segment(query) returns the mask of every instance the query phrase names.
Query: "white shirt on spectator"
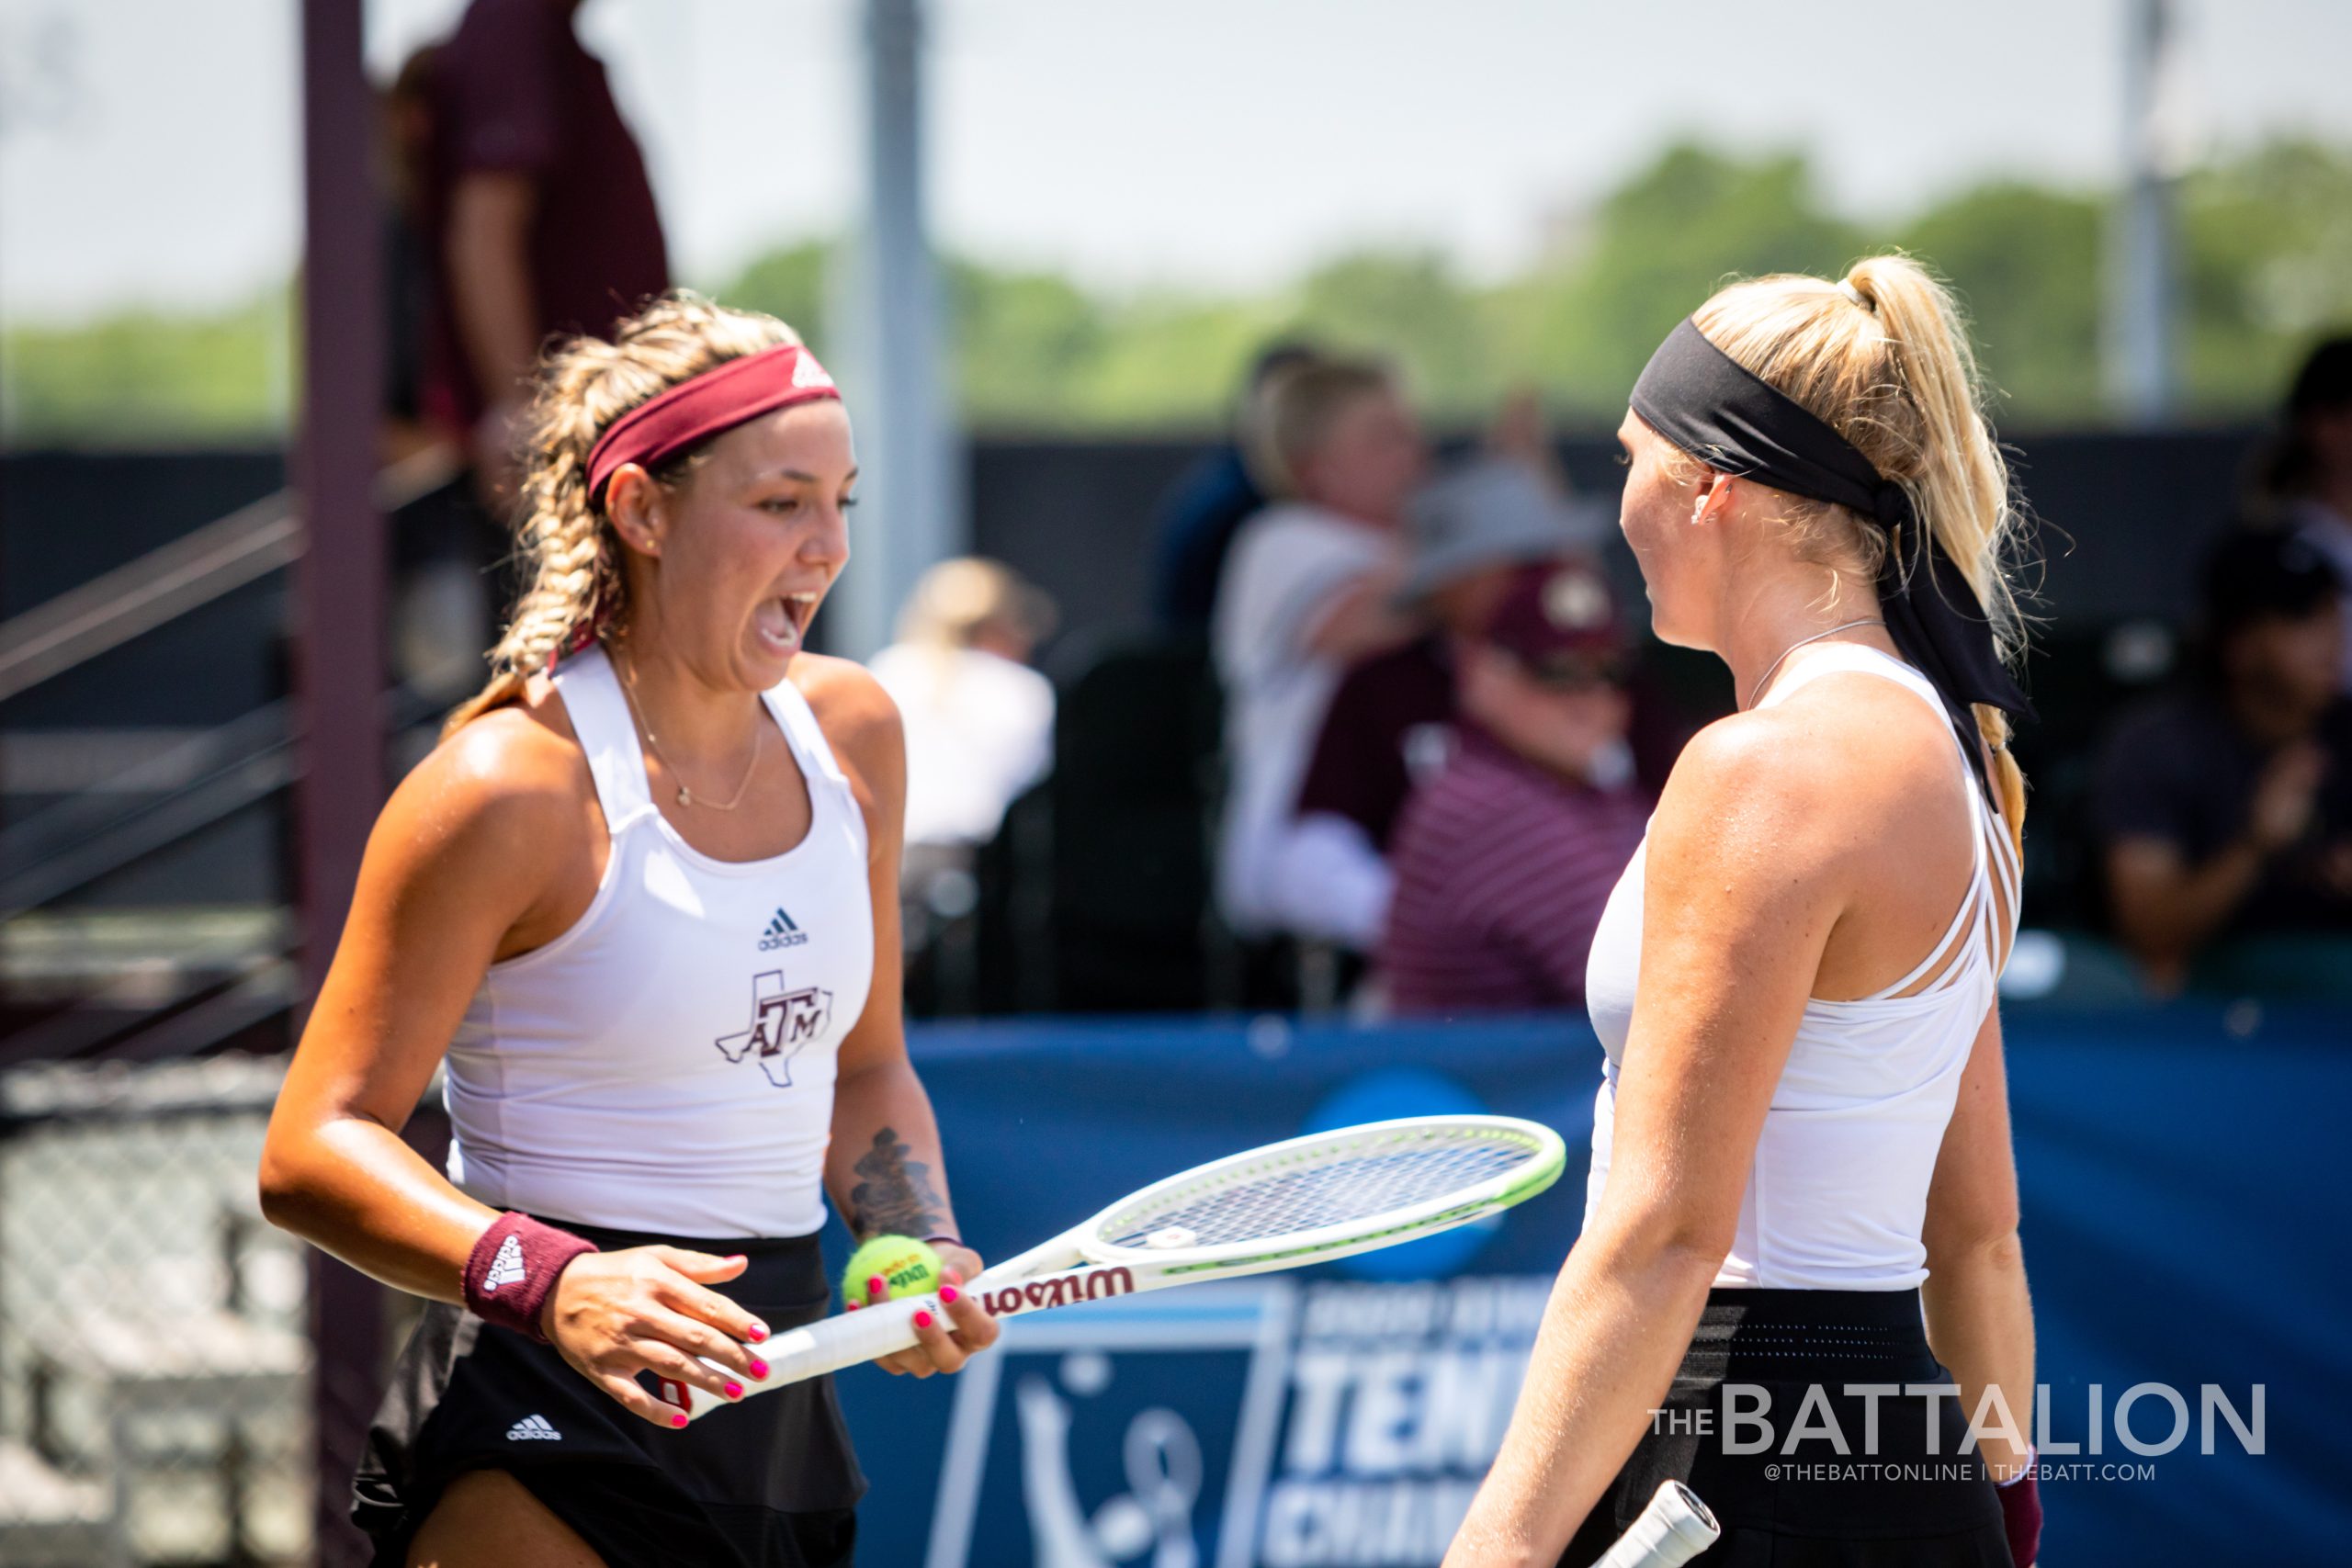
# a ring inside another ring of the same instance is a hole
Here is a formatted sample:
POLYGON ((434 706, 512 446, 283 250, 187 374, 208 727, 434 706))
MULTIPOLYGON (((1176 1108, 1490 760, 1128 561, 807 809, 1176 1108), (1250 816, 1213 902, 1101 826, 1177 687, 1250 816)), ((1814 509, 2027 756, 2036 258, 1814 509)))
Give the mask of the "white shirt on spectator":
POLYGON ((1227 920, 1243 934, 1262 934, 1278 922, 1273 888, 1279 859, 1273 852, 1295 807, 1302 773, 1343 668, 1339 660, 1311 652, 1308 644, 1347 584, 1388 562, 1396 546, 1384 532, 1302 502, 1273 504, 1244 525, 1234 541, 1221 577, 1212 630, 1213 655, 1225 693, 1225 734, 1229 773, 1217 872, 1218 900, 1227 920))
POLYGON ((868 667, 899 708, 904 731, 908 776, 905 831, 909 844, 978 844, 993 838, 1012 800, 1046 773, 1050 764, 1056 698, 1050 682, 1035 670, 981 649, 896 644, 875 655, 868 667))

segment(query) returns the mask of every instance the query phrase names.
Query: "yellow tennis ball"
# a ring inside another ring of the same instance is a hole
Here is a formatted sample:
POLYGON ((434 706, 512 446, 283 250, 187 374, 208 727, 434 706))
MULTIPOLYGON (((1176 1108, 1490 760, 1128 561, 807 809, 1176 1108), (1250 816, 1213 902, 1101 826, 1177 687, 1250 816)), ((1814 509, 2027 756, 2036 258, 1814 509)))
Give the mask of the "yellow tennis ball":
POLYGON ((877 1278, 885 1280, 890 1299, 930 1293, 944 1282, 944 1266, 936 1252, 922 1240, 899 1235, 882 1235, 869 1239, 852 1254, 842 1279, 843 1303, 862 1306, 871 1303, 870 1281, 877 1278))

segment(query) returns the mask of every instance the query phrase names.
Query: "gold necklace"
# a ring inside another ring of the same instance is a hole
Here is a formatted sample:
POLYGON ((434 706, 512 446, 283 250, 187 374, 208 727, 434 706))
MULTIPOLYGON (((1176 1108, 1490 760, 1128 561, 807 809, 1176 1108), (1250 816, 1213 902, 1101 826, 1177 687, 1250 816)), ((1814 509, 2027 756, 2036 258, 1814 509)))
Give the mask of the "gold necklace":
POLYGON ((1886 623, 1881 617, 1866 617, 1839 625, 1800 639, 1782 650, 1755 683, 1749 694, 1747 707, 1752 709, 1772 677, 1789 656, 1799 649, 1818 642, 1842 632, 1871 626, 1883 626, 1886 623))
POLYGON ((694 797, 678 770, 662 750, 656 736, 633 696, 636 680, 632 664, 624 667, 624 678, 621 682, 626 705, 655 755, 679 783, 675 799, 681 807, 703 806, 716 811, 732 811, 740 806, 756 772, 763 746, 765 726, 755 721, 753 750, 750 764, 732 797, 723 802, 694 797))

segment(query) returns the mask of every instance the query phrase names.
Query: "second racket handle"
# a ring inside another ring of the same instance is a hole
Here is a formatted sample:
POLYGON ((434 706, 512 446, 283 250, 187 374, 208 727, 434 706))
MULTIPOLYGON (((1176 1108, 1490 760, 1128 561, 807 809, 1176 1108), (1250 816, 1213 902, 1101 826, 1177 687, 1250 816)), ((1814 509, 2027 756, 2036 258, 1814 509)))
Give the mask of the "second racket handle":
POLYGON ((1720 1534, 1720 1527, 1694 1493, 1679 1482, 1664 1481, 1638 1519, 1592 1568, 1679 1568, 1712 1545, 1720 1534))

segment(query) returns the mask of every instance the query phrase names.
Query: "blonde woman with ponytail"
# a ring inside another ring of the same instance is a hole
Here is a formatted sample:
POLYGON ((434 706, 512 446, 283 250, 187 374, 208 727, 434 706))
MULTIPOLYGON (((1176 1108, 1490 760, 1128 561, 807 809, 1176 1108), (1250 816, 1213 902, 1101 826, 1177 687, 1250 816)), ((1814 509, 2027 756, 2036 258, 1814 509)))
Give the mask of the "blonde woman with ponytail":
POLYGON ((547 356, 530 414, 521 540, 533 574, 481 694, 453 714, 441 744, 398 788, 372 833, 344 937, 273 1115, 259 1180, 267 1215, 352 1265, 427 1301, 379 1414, 355 1483, 354 1514, 388 1565, 848 1562, 862 1483, 828 1382, 797 1384, 736 1407, 767 1373, 762 1343, 824 1313, 831 1292, 816 1242, 827 1189, 854 1235, 926 1237, 948 1265, 944 1322, 918 1314, 921 1345, 883 1364, 919 1376, 957 1370, 997 1329, 957 1284, 981 1267, 956 1235, 934 1119, 902 1039, 897 889, 906 768, 896 711, 863 669, 801 650, 808 623, 848 558, 855 460, 848 418, 831 379, 782 322, 683 296, 657 300, 605 340, 573 339, 547 356), (441 1066, 454 1136, 446 1177, 403 1144, 399 1128, 441 1066))
POLYGON ((2037 1555, 2041 1508, 2030 1470, 2033 1350, 1994 987, 2016 928, 2023 782, 2006 750, 2008 715, 2030 712, 2004 666, 2020 653, 2018 609, 2005 572, 2018 518, 1954 302, 1920 265, 1893 255, 1858 263, 1842 281, 1773 276, 1724 288, 1667 339, 1636 386, 1620 436, 1630 467, 1621 515, 1665 641, 1713 652, 1729 666, 1741 710, 1696 737, 1676 763, 1645 840, 1611 897, 1590 953, 1588 1002, 1605 1052, 1584 1227, 1560 1274, 1508 1435, 1446 1561, 1451 1567, 1593 1562, 1668 1478, 1688 1483, 1724 1527, 1702 1561, 1744 1568, 2024 1568, 2037 1555))

